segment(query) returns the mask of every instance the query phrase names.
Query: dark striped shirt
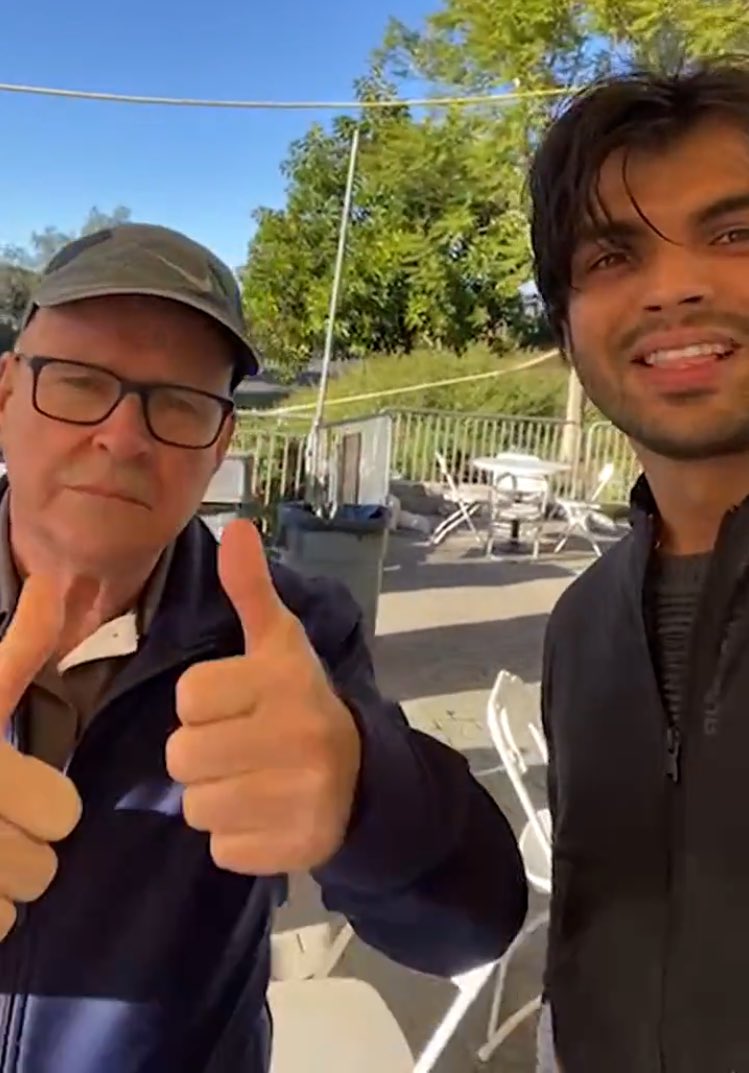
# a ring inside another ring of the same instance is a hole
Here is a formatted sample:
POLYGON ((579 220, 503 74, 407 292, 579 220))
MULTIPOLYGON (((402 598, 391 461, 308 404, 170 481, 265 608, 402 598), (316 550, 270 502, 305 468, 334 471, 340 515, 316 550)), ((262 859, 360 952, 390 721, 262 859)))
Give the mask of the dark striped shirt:
POLYGON ((645 604, 651 638, 652 654, 664 704, 670 721, 679 724, 682 714, 682 706, 692 627, 711 558, 709 554, 690 556, 664 556, 656 554, 653 558, 646 585, 645 604))

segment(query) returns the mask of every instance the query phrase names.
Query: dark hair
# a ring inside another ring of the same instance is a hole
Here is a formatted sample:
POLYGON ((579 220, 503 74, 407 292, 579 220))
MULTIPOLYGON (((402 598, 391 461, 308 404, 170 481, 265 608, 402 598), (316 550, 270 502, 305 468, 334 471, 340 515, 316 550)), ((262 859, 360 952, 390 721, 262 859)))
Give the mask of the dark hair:
POLYGON ((743 57, 700 62, 668 75, 640 70, 599 80, 577 95, 549 127, 536 151, 530 170, 531 228, 536 283, 557 341, 563 344, 572 279, 571 266, 580 228, 586 216, 594 220, 605 219, 608 212, 597 196, 597 180, 602 164, 617 149, 655 148, 679 138, 707 116, 722 116, 745 126, 749 135, 749 61, 743 57))

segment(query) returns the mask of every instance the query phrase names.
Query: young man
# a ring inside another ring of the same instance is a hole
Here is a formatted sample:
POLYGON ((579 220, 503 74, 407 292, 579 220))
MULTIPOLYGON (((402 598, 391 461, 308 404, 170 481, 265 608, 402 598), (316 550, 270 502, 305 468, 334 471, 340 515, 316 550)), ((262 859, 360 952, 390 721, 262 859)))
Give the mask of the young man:
POLYGON ((749 68, 719 63, 692 68, 673 78, 640 74, 603 81, 579 96, 549 129, 532 167, 533 238, 538 284, 552 323, 591 399, 630 439, 645 471, 634 493, 631 534, 567 590, 549 624, 543 674, 544 719, 550 746, 550 795, 554 824, 554 886, 546 985, 559 1064, 566 1073, 735 1073, 749 1070, 749 851, 749 318, 749 68))
POLYGON ((0 430, 9 479, 0 486, 0 651, 0 1071, 9 1073, 266 1073, 271 1030, 265 1004, 272 916, 290 871, 312 870, 330 907, 347 915, 364 940, 415 969, 449 974, 499 956, 520 927, 526 906, 525 878, 511 829, 457 754, 409 728, 399 708, 378 694, 356 607, 341 586, 267 568, 256 530, 248 521, 229 526, 219 551, 208 529, 194 515, 232 437, 232 388, 257 362, 245 333, 237 285, 230 271, 207 250, 173 231, 145 225, 122 225, 75 242, 54 258, 42 280, 14 352, 4 356, 0 378, 0 430))

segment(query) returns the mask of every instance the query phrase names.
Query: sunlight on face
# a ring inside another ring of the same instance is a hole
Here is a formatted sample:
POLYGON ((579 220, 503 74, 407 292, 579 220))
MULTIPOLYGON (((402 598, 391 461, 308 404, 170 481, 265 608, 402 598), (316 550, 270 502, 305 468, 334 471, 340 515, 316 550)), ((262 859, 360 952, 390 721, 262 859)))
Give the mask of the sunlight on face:
POLYGON ((606 161, 600 175, 599 195, 610 217, 605 226, 592 226, 573 256, 573 285, 569 308, 569 347, 584 387, 595 404, 636 442, 665 458, 705 458, 749 449, 749 138, 735 126, 710 119, 675 143, 653 152, 616 153, 606 161), (688 369, 644 364, 641 353, 670 347, 714 345, 721 352, 688 369))
MULTIPOLYGON (((26 362, 7 359, 0 383, 0 433, 12 491, 13 526, 27 529, 60 555, 102 570, 156 555, 174 539, 198 508, 207 485, 228 447, 233 423, 228 419, 215 445, 196 451, 164 445, 149 435, 139 398, 129 395, 105 421, 92 427, 68 424, 40 414, 32 404, 32 373, 26 362)), ((59 358, 94 364, 136 381, 174 383, 228 397, 230 376, 230 348, 219 328, 200 313, 164 299, 129 297, 92 299, 38 312, 17 343, 17 350, 25 355, 59 358)))

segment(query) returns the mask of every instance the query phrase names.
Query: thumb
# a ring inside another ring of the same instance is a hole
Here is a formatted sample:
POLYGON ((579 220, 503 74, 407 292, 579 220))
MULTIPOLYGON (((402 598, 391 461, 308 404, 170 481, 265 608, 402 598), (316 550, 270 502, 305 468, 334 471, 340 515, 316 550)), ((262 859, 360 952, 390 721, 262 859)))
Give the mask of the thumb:
POLYGON ((224 531, 218 551, 218 567, 221 584, 239 617, 244 633, 246 651, 257 646, 273 634, 286 620, 289 613, 276 593, 269 570, 260 534, 253 523, 245 519, 239 519, 230 523, 224 531))
POLYGON ((60 640, 64 624, 65 606, 63 593, 59 585, 49 576, 33 575, 24 583, 14 615, 0 645, 0 733, 5 730, 24 693, 40 669, 55 652, 60 640))

